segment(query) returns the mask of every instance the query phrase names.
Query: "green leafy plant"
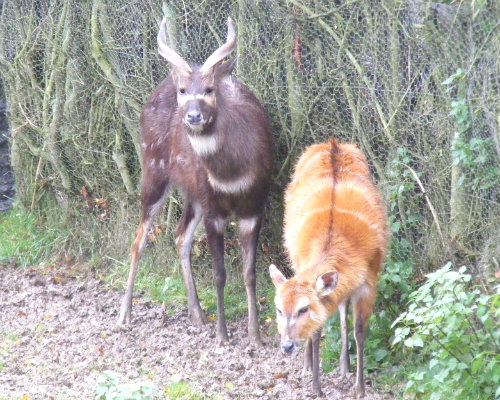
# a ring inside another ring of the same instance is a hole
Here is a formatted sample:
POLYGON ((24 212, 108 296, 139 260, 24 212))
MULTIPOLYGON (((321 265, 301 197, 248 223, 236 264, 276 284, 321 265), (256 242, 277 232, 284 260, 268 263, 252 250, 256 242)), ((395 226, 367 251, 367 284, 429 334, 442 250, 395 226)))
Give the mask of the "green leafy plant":
POLYGON ((148 381, 128 383, 122 383, 123 376, 115 371, 104 371, 97 379, 96 400, 153 400, 163 398, 163 397, 159 389, 153 383, 148 381))
POLYGON ((448 90, 456 89, 457 93, 456 100, 451 101, 451 109, 450 113, 457 127, 457 130, 452 141, 452 152, 453 166, 461 166, 461 174, 457 184, 458 187, 463 186, 477 191, 486 190, 497 187, 500 183, 500 168, 498 168, 497 157, 494 140, 490 137, 481 137, 483 134, 481 127, 475 127, 473 131, 473 120, 474 110, 467 100, 466 87, 466 82, 465 80, 467 75, 463 69, 460 68, 441 84, 448 86, 448 90))
POLYGON ((477 191, 482 190, 486 190, 497 187, 500 183, 500 169, 496 166, 495 159, 496 155, 495 148, 495 144, 492 138, 485 139, 474 137, 467 141, 461 135, 456 135, 452 143, 453 149, 452 153, 454 165, 461 164, 464 172, 457 183, 460 186, 464 185, 477 191))
POLYGON ((410 304, 408 310, 395 320, 393 327, 396 327, 393 344, 403 343, 406 348, 416 351, 428 361, 410 374, 406 388, 406 395, 412 398, 437 400, 442 399, 498 399, 500 395, 500 330, 498 329, 500 312, 500 286, 496 287, 494 294, 488 295, 471 285, 471 275, 466 273, 466 267, 462 267, 457 271, 452 270, 452 263, 447 263, 444 267, 427 275, 427 281, 410 295, 410 304))

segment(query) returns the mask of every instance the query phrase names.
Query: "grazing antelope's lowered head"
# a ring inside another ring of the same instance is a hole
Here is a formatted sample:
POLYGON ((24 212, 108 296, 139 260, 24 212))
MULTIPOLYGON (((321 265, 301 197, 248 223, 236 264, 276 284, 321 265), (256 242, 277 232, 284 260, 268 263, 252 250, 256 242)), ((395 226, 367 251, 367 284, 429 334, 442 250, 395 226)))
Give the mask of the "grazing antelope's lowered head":
POLYGON ((230 17, 228 21, 227 41, 209 57, 201 67, 189 65, 186 61, 167 45, 166 32, 166 22, 165 17, 161 24, 157 39, 158 43, 158 50, 161 56, 169 62, 172 68, 171 76, 177 92, 177 103, 179 115, 188 129, 188 134, 194 136, 202 134, 214 121, 217 115, 217 101, 219 84, 223 79, 231 74, 236 59, 222 64, 222 60, 234 50, 236 43, 236 33, 234 23, 230 17))
POLYGON ((311 336, 322 327, 331 314, 328 307, 329 300, 328 295, 336 288, 338 279, 338 272, 334 270, 322 274, 314 281, 303 281, 293 277, 287 280, 274 264, 269 269, 272 280, 276 288, 275 303, 277 315, 277 321, 278 331, 281 336, 281 350, 285 353, 291 354, 311 336))

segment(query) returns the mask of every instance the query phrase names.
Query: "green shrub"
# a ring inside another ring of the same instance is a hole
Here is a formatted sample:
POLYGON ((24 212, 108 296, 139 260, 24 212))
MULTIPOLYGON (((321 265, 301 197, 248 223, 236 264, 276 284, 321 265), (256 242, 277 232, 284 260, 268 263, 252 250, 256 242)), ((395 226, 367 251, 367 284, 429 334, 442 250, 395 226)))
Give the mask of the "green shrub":
POLYGON ((496 287, 494 294, 485 294, 471 285, 471 275, 466 273, 466 267, 462 267, 457 271, 452 270, 451 263, 447 263, 444 267, 427 275, 427 281, 410 295, 410 305, 407 311, 397 318, 392 327, 396 326, 394 344, 402 342, 406 347, 420 353, 427 362, 410 374, 406 388, 406 395, 413 398, 437 400, 442 399, 498 399, 500 395, 500 329, 498 329, 500 312, 500 285, 496 287))
POLYGON ((163 396, 157 387, 153 383, 148 381, 128 383, 122 383, 121 380, 123 379, 122 375, 114 371, 104 371, 97 379, 96 400, 153 400, 163 398, 163 396))

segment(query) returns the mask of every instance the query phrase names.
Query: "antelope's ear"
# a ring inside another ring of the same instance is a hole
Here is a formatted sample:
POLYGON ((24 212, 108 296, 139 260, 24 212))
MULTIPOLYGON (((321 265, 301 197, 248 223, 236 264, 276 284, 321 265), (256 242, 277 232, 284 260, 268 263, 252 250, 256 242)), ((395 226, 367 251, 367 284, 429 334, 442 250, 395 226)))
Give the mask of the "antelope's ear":
POLYGON ((282 284, 287 280, 285 277, 278 269, 273 263, 269 267, 269 271, 273 284, 277 287, 282 284))
POLYGON ((319 296, 321 297, 325 296, 329 294, 334 290, 337 285, 338 281, 338 271, 334 270, 325 273, 321 275, 317 278, 315 288, 319 296))
POLYGON ((235 66, 237 58, 235 57, 227 61, 218 64, 214 67, 215 79, 218 81, 222 80, 224 77, 229 76, 232 72, 235 66))

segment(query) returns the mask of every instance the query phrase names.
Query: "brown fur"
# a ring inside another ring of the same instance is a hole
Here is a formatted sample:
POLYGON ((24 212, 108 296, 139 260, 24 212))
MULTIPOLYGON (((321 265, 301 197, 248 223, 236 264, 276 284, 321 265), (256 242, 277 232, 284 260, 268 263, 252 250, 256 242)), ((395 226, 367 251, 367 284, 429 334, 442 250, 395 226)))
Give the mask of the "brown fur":
MULTIPOLYGON (((354 317, 358 347, 358 367, 362 364, 362 346, 367 319, 371 315, 376 292, 377 277, 385 254, 388 234, 385 211, 380 197, 371 180, 366 159, 354 144, 339 144, 332 138, 329 142, 310 146, 299 159, 294 174, 285 194, 284 240, 295 276, 287 280, 275 267, 271 266, 271 276, 276 286, 275 302, 278 312, 277 322, 285 352, 316 336, 326 321, 342 303, 347 304, 351 299, 354 306, 354 317)), ((358 369, 356 388, 360 396, 364 394, 363 370, 358 369)), ((315 376, 312 381, 315 391, 320 392, 319 378, 315 376)), ((306 360, 306 365, 311 366, 311 359, 306 360)), ((310 357, 309 350, 305 356, 310 357)))
POLYGON ((132 249, 131 264, 127 288, 122 301, 118 323, 125 324, 130 322, 133 286, 141 254, 145 245, 146 235, 163 204, 169 187, 175 185, 181 189, 185 197, 185 207, 175 233, 188 299, 188 310, 192 321, 200 325, 207 319, 200 307, 191 267, 190 257, 194 231, 199 221, 203 220, 212 257, 217 294, 217 338, 224 343, 228 338, 224 314, 224 288, 226 276, 223 260, 223 224, 232 216, 240 220, 240 240, 243 257, 244 278, 248 301, 250 340, 260 343, 255 295, 255 261, 257 242, 272 169, 273 149, 271 127, 265 111, 252 92, 230 74, 235 62, 222 63, 222 59, 233 51, 236 37, 233 22, 228 20, 228 41, 209 57, 202 67, 189 65, 166 44, 164 21, 158 36, 160 53, 171 63, 172 73, 155 90, 145 105, 140 118, 142 155, 144 168, 141 191, 142 217, 132 249))

